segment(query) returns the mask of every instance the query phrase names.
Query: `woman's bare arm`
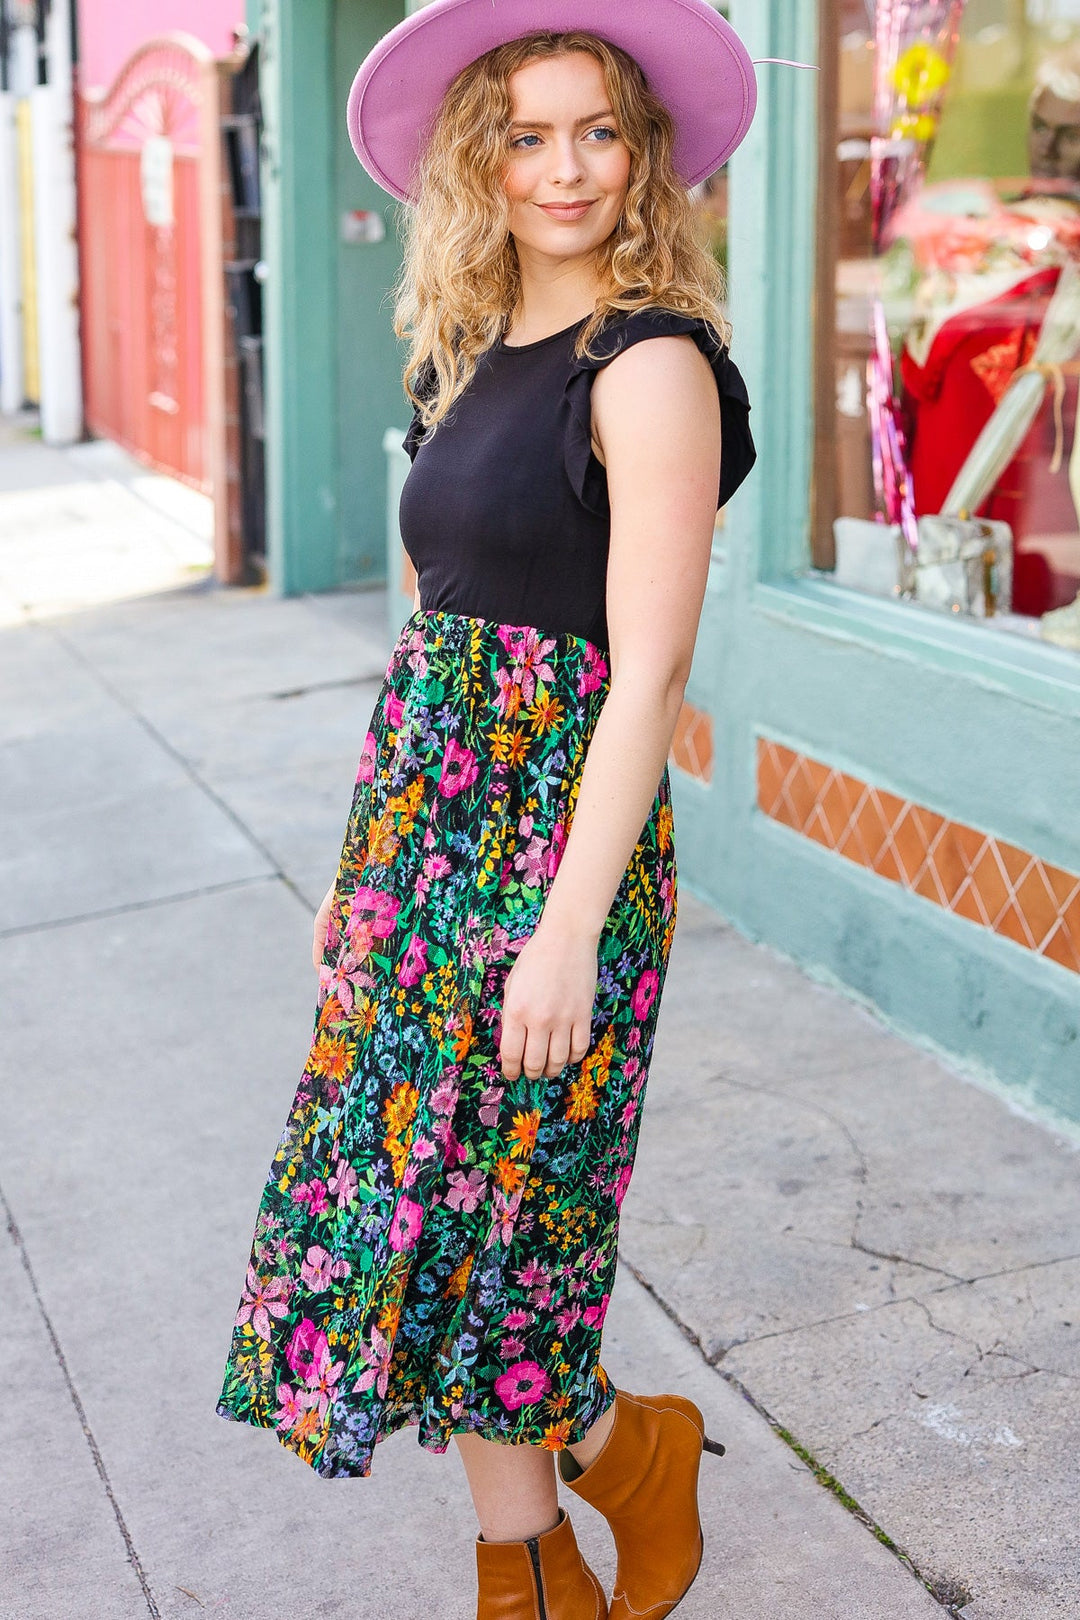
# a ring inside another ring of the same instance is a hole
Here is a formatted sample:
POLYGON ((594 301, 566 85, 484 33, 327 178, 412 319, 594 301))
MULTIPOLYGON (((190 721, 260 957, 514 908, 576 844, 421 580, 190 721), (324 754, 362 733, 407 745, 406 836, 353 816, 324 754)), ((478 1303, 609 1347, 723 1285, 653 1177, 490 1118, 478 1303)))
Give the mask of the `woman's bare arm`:
POLYGON ((689 673, 709 564, 720 462, 720 413, 716 384, 707 361, 689 337, 656 338, 632 347, 597 375, 593 388, 593 423, 607 469, 612 518, 607 587, 612 682, 589 746, 570 833, 537 928, 507 977, 500 1048, 504 1076, 557 1074, 568 1061, 579 1061, 587 1048, 595 987, 597 942, 629 859, 651 809, 668 754, 689 673))

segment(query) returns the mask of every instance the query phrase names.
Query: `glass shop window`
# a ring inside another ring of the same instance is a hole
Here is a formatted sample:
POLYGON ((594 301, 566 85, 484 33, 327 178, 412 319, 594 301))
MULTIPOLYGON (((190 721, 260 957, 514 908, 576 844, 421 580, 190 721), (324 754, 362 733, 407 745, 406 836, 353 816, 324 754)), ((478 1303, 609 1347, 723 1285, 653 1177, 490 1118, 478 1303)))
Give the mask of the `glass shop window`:
POLYGON ((845 585, 1080 648, 1080 0, 825 0, 822 6, 822 149, 814 536, 814 565, 845 585))

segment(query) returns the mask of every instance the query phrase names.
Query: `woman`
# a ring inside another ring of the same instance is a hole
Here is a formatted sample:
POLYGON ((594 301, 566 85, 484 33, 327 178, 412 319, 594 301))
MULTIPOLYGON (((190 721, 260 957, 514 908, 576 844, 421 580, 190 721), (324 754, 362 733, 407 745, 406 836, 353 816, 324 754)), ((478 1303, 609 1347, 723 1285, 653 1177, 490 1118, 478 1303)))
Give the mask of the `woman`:
POLYGON ((428 1449, 459 1448, 480 1523, 477 1551, 480 1620, 594 1620, 610 1609, 557 1503, 556 1475, 609 1518, 619 1559, 611 1616, 660 1619, 688 1590, 702 1557, 696 1478, 705 1435, 699 1409, 677 1396, 635 1397, 611 1388, 598 1355, 677 904, 667 757, 693 653, 716 513, 753 464, 745 388, 726 351, 719 269, 698 242, 686 188, 724 161, 753 116, 753 74, 740 43, 703 0, 436 1, 384 38, 359 72, 349 107, 353 145, 373 176, 411 207, 396 330, 411 341, 405 381, 414 410, 400 526, 419 578, 414 611, 394 647, 363 753, 339 873, 316 918, 314 952, 322 981, 312 1051, 265 1188, 218 1412, 269 1429, 323 1476, 366 1476, 377 1440, 411 1422, 428 1449))

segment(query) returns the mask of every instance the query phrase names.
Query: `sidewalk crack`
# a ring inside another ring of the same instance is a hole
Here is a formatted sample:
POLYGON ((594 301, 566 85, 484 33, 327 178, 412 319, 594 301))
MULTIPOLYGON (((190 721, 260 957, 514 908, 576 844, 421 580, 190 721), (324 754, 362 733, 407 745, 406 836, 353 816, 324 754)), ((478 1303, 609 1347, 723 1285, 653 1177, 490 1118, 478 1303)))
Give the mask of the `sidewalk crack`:
POLYGON ((726 1371, 708 1356, 700 1338, 681 1318, 678 1313, 643 1273, 627 1260, 620 1249, 619 1261, 690 1343, 698 1350, 706 1364, 750 1405, 814 1476, 820 1485, 834 1496, 852 1517, 862 1524, 908 1571, 947 1615, 959 1620, 958 1610, 949 1593, 938 1590, 938 1584, 925 1574, 909 1553, 892 1539, 884 1529, 798 1439, 772 1413, 734 1373, 726 1371))
POLYGON ((183 771, 189 779, 239 831, 249 844, 267 863, 273 875, 280 879, 310 911, 310 906, 297 885, 268 846, 257 835, 221 794, 214 789, 185 754, 134 704, 102 672, 91 659, 54 624, 50 623, 47 630, 70 656, 85 669, 100 687, 183 771))
MULTIPOLYGON (((182 890, 147 899, 130 901, 116 906, 101 908, 43 921, 22 924, 0 931, 0 941, 27 935, 85 924, 233 891, 237 889, 271 884, 281 881, 277 873, 266 873, 249 877, 232 879, 187 890, 182 890)), ((306 909, 310 911, 310 906, 305 902, 306 909)))
POLYGON ((52 1347, 53 1352, 107 1498, 112 1509, 126 1552, 128 1562, 139 1583, 151 1620, 161 1620, 161 1613, 109 1477, 101 1451, 91 1427, 58 1337, 43 1300, 23 1238, 5 1194, 0 1187, 0 1202, 9 1236, 17 1252, 52 1347))

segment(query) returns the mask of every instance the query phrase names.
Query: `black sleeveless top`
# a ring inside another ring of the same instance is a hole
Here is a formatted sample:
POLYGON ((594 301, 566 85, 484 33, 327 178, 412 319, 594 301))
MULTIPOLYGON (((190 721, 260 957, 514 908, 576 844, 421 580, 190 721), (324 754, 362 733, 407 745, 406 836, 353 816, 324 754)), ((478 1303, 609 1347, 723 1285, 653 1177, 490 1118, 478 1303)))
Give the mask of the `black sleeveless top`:
POLYGON ((550 337, 517 347, 499 341, 482 354, 471 382, 430 436, 425 433, 416 410, 404 446, 413 462, 403 488, 399 510, 402 541, 417 570, 422 607, 586 638, 606 651, 608 643, 605 603, 610 521, 606 472, 591 448, 591 388, 596 372, 632 343, 656 336, 689 334, 711 363, 720 396, 722 443, 718 506, 726 504, 757 458, 748 423, 749 402, 742 376, 701 319, 653 307, 615 318, 592 343, 598 358, 573 358, 574 341, 586 318, 550 337))

